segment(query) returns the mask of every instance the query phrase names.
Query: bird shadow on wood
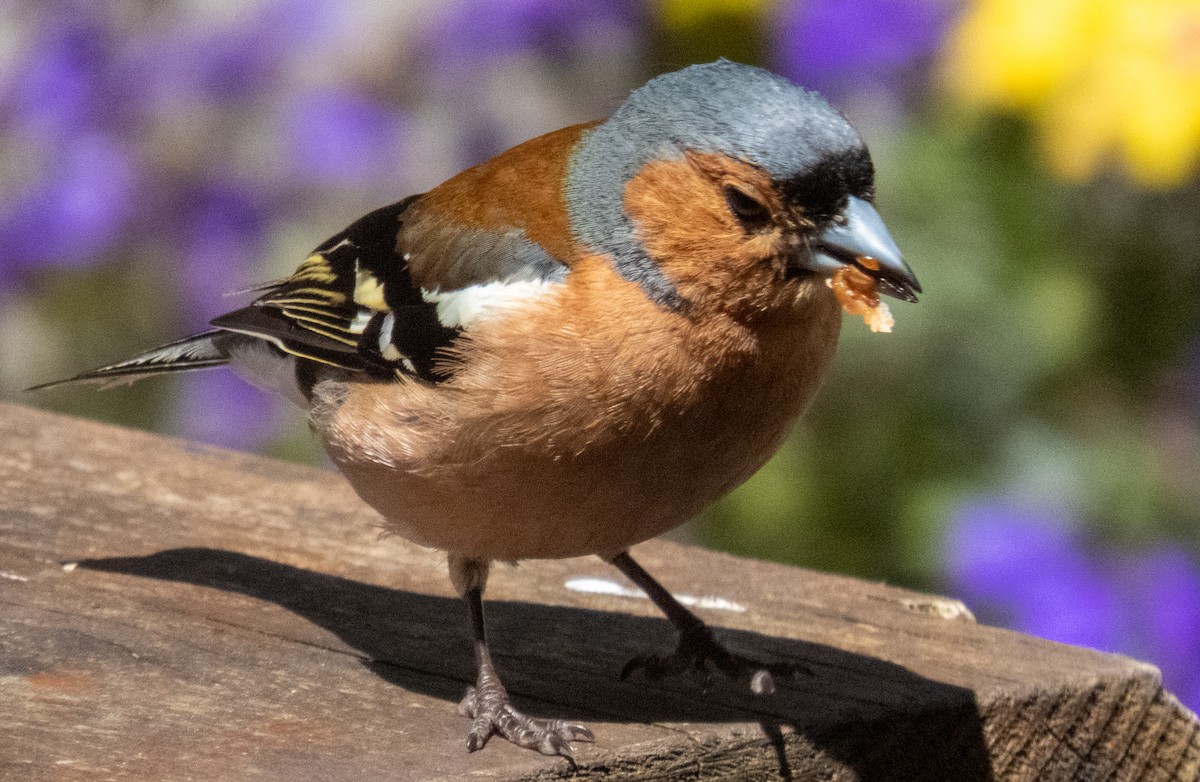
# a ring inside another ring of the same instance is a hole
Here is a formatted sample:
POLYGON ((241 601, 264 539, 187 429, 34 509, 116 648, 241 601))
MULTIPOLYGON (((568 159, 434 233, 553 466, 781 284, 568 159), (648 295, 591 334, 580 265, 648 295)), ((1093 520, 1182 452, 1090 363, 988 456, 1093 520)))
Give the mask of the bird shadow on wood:
MULTIPOLYGON (((774 696, 755 697, 744 684, 716 678, 710 684, 685 676, 651 683, 637 675, 619 682, 617 675, 626 661, 639 653, 670 651, 676 633, 666 620, 605 611, 508 601, 486 601, 489 641, 504 680, 518 707, 540 716, 589 721, 664 723, 759 723, 776 752, 780 779, 789 779, 815 750, 837 758, 864 779, 992 780, 979 709, 970 690, 925 678, 895 664, 825 645, 717 627, 717 637, 733 651, 767 661, 793 662, 813 671, 781 682, 774 696)), ((262 622, 261 607, 237 595, 273 603, 334 634, 380 678, 405 689, 456 703, 475 676, 463 607, 457 599, 387 588, 307 570, 236 552, 204 548, 179 548, 142 556, 81 560, 78 567, 219 589, 231 596, 219 604, 222 621, 237 623, 242 611, 246 628, 255 629, 262 622)), ((206 611, 217 609, 210 595, 205 600, 206 611)))

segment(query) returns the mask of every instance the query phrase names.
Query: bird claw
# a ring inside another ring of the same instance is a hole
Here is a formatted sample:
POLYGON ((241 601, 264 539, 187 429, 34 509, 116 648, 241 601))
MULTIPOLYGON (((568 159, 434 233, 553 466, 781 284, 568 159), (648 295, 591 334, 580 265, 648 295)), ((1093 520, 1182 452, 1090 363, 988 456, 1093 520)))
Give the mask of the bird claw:
POLYGON ((707 626, 700 625, 681 633, 679 644, 673 652, 667 655, 643 654, 630 659, 623 668, 619 678, 623 681, 639 669, 647 679, 654 681, 692 671, 702 676, 702 688, 707 692, 712 682, 715 670, 730 679, 748 678, 749 689, 756 695, 770 695, 776 691, 775 678, 790 679, 802 674, 813 675, 811 670, 802 665, 787 663, 765 663, 730 652, 717 642, 707 626))
POLYGON ((499 735, 511 743, 548 755, 564 757, 573 764, 573 749, 568 741, 594 741, 594 733, 584 725, 565 721, 533 718, 523 714, 512 706, 507 693, 502 686, 488 682, 468 688, 459 706, 459 713, 474 720, 467 738, 467 748, 470 753, 482 749, 493 735, 499 735))

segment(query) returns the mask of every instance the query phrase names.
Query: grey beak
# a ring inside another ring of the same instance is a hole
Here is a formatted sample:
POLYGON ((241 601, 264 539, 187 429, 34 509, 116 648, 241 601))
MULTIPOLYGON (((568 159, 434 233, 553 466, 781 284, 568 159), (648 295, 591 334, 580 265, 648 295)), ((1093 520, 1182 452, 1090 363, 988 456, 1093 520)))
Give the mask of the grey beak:
POLYGON ((819 234, 813 247, 807 268, 819 273, 831 275, 844 266, 853 265, 877 280, 879 291, 884 294, 913 303, 922 289, 915 275, 906 263, 878 213, 868 201, 851 196, 838 221, 819 234))

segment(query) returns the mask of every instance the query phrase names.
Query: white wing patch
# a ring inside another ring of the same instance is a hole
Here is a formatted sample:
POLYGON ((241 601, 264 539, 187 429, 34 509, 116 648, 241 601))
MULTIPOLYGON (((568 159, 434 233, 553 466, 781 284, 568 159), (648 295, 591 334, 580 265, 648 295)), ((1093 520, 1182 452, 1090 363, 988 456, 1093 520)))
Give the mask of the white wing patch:
POLYGON ((350 324, 349 329, 352 334, 358 335, 362 335, 366 329, 375 313, 369 310, 360 310, 350 324))
POLYGON ((538 300, 547 294, 551 288, 562 283, 549 280, 524 280, 520 281, 495 281, 467 287, 462 289, 442 292, 421 290, 425 302, 436 305, 436 313, 439 321, 446 327, 470 328, 473 324, 538 300))

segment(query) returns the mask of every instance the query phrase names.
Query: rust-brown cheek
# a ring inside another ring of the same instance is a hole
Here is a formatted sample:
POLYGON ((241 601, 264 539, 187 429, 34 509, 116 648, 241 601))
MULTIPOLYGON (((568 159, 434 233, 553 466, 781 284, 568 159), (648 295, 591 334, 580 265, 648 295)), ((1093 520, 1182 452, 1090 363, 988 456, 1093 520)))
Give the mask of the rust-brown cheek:
POLYGON ((627 185, 624 194, 625 209, 635 225, 643 247, 678 288, 683 298, 742 317, 782 306, 795 299, 796 285, 785 280, 786 260, 790 250, 780 229, 772 227, 751 234, 733 217, 725 200, 724 186, 733 185, 764 203, 779 225, 786 219, 786 212, 766 174, 754 167, 721 155, 690 152, 680 159, 656 161, 645 166, 627 185))

